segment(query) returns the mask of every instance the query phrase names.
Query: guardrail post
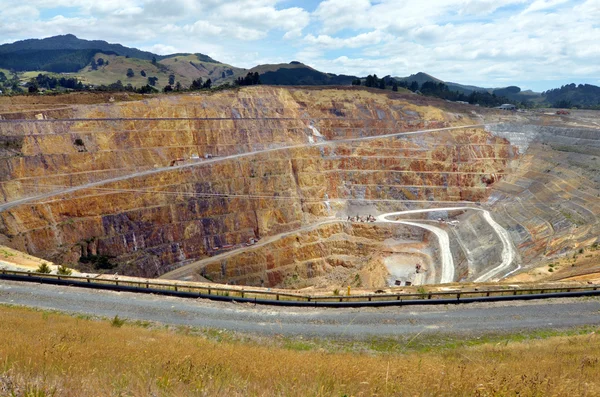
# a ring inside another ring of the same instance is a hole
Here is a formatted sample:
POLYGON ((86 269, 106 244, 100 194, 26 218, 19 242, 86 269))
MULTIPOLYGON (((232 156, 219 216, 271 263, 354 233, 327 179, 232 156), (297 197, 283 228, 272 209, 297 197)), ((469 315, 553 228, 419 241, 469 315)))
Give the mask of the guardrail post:
POLYGON ((432 298, 432 294, 430 294, 432 293, 428 294, 428 299, 431 300, 432 298))
POLYGON ((457 294, 457 300, 460 300, 461 293, 459 291, 457 294))
POLYGON ((368 298, 368 301, 371 301, 372 299, 372 298, 370 295, 368 298))
POLYGON ((540 291, 540 294, 544 294, 545 292, 544 288, 543 290, 542 288, 540 291))
POLYGON ((146 289, 149 289, 149 282, 146 282, 146 289))
POLYGON ((514 290, 513 293, 513 295, 517 295, 517 290, 514 290))
POLYGON ((241 298, 244 298, 244 292, 245 291, 241 290, 241 298))
POLYGON ((488 290, 486 293, 487 298, 488 297, 490 296, 490 292, 488 290))
POLYGON ((276 294, 276 300, 279 301, 279 294, 276 294))
POLYGON ((211 295, 211 288, 208 288, 208 290, 207 294, 210 295, 211 295))

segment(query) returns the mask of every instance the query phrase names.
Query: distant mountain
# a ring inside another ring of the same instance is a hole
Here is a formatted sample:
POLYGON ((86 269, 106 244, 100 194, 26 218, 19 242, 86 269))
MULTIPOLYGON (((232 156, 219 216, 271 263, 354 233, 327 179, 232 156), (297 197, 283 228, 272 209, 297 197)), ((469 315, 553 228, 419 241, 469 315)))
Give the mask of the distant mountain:
MULTIPOLYGON (((12 70, 19 72, 32 71, 46 71, 59 73, 66 72, 75 72, 89 64, 98 50, 94 49, 80 50, 67 49, 43 50, 19 50, 12 52, 8 52, 0 53, 0 68, 12 70)), ((106 52, 112 54, 114 52, 106 52)))
POLYGON ((492 89, 477 86, 469 85, 465 85, 457 83, 451 82, 445 82, 445 83, 449 88, 451 90, 456 91, 460 93, 469 94, 473 92, 490 92, 491 90, 492 89))
POLYGON ((489 89, 481 87, 458 84, 459 83, 446 82, 442 80, 423 72, 418 72, 418 73, 405 77, 394 77, 395 80, 400 81, 404 81, 409 85, 415 80, 421 87, 425 82, 443 83, 447 85, 451 91, 456 91, 467 95, 475 91, 482 92, 488 92, 489 89))
MULTIPOLYGON (((99 52, 106 54, 116 55, 146 60, 160 60, 177 55, 185 56, 190 54, 175 54, 163 56, 134 48, 126 47, 120 44, 113 44, 100 40, 88 40, 80 39, 70 34, 40 39, 28 39, 9 44, 0 45, 0 67, 20 71, 41 70, 55 72, 76 72, 91 62, 94 55, 99 52)), ((205 62, 220 63, 203 54, 196 54, 198 58, 205 62)))
POLYGON ((443 82, 443 81, 432 76, 426 73, 420 72, 416 73, 407 77, 394 77, 395 80, 400 81, 398 82, 403 81, 409 84, 416 80, 420 87, 423 83, 428 82, 433 82, 438 83, 443 82))
MULTIPOLYGON (((71 34, 39 39, 31 39, 0 45, 0 69, 4 71, 4 81, 0 81, 0 88, 11 90, 14 83, 5 79, 9 71, 17 71, 21 82, 29 82, 33 74, 25 72, 69 73, 84 84, 93 86, 110 85, 119 81, 122 87, 141 87, 152 82, 157 90, 178 83, 183 87, 189 87, 195 79, 211 80, 213 85, 232 84, 240 77, 244 77, 249 73, 259 73, 261 84, 278 85, 350 85, 359 78, 354 76, 333 74, 320 71, 297 61, 288 63, 259 65, 250 69, 238 68, 215 60, 208 55, 183 53, 162 55, 100 40, 90 40, 80 39, 71 34)), ((600 108, 600 87, 586 84, 582 85, 569 84, 540 94, 529 90, 523 91, 517 86, 487 88, 444 81, 426 73, 421 72, 405 77, 393 77, 396 81, 410 84, 415 81, 421 88, 425 82, 437 83, 426 88, 431 95, 451 100, 473 94, 498 100, 506 99, 517 102, 530 102, 554 106, 600 108), (444 84, 449 88, 435 87, 440 83, 444 84)), ((389 88, 392 77, 387 76, 383 78, 389 88)))
POLYGON ((298 61, 293 61, 289 63, 279 64, 269 64, 259 65, 247 71, 253 73, 258 72, 262 84, 279 85, 350 85, 356 77, 354 76, 339 75, 321 72, 310 67, 298 61))

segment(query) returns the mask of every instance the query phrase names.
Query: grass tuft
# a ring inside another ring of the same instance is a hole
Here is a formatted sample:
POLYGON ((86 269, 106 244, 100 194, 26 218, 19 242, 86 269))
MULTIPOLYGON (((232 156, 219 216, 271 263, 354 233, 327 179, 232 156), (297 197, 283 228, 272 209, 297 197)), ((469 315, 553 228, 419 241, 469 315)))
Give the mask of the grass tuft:
POLYGON ((125 324, 126 320, 124 319, 119 318, 119 316, 118 315, 114 315, 116 316, 112 319, 111 324, 114 327, 120 328, 121 327, 125 324))

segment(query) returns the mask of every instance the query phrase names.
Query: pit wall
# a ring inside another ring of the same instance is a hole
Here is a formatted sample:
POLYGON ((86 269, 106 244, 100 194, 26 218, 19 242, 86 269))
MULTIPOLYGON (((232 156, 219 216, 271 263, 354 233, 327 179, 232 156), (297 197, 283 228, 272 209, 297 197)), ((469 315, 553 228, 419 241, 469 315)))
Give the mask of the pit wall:
POLYGON ((566 255, 571 255, 594 244, 600 232, 600 143, 600 129, 571 126, 501 124, 488 129, 495 135, 527 143, 527 150, 510 176, 494 187, 489 198, 498 221, 510 234, 518 249, 525 267, 566 255))
POLYGON ((384 134, 418 129, 439 127, 470 122, 429 106, 415 106, 402 97, 391 98, 387 95, 375 94, 366 91, 330 90, 309 90, 267 87, 249 87, 244 89, 201 95, 163 96, 147 100, 106 105, 76 106, 64 109, 41 110, 33 116, 23 113, 16 113, 0 121, 0 144, 9 145, 13 150, 0 154, 0 200, 8 201, 60 189, 60 186, 80 185, 152 168, 168 167, 175 159, 191 160, 193 156, 225 156, 283 146, 305 144, 320 138, 314 135, 313 125, 326 139, 384 134))
MULTIPOLYGON (((481 129, 466 129, 351 142, 337 142, 329 146, 311 146, 275 151, 176 169, 168 167, 160 172, 134 176, 125 180, 104 184, 98 189, 84 189, 13 207, 0 213, 0 242, 41 257, 71 265, 104 257, 117 266, 110 271, 155 278, 171 269, 220 252, 217 247, 246 243, 250 238, 260 239, 291 231, 331 216, 349 199, 402 200, 481 200, 487 197, 488 180, 494 175, 500 179, 515 153, 506 140, 493 137, 481 129)), ((389 119, 389 128, 412 128, 412 123, 457 122, 439 110, 414 106, 403 100, 391 100, 385 95, 344 96, 335 90, 311 91, 265 88, 247 91, 204 97, 169 97, 145 102, 77 109, 77 117, 155 117, 163 108, 169 116, 221 114, 233 98, 248 106, 257 106, 253 115, 289 115, 295 105, 298 118, 312 112, 318 117, 336 118, 341 124, 324 133, 363 134, 342 124, 368 116, 376 124, 389 119), (250 92, 265 95, 262 101, 244 102, 241 94, 250 92), (260 107, 276 101, 290 105, 280 110, 268 107, 261 113, 260 107), (315 99, 315 103, 298 101, 296 97, 315 99), (174 106, 189 101, 191 108, 174 106)), ((73 121, 80 132, 87 130, 97 146, 102 140, 106 155, 126 155, 126 146, 163 144, 174 143, 192 142, 194 133, 173 134, 168 140, 157 132, 182 121, 116 120, 117 130, 136 131, 137 138, 128 140, 118 132, 99 130, 96 121, 73 121)), ((288 135, 284 127, 258 128, 251 133, 266 140, 255 143, 235 120, 221 121, 230 132, 214 132, 214 139, 226 144, 230 153, 247 150, 244 142, 267 146, 272 138, 280 145, 284 139, 306 139, 306 135, 288 135), (240 149, 230 142, 239 138, 240 149)), ((24 151, 43 163, 53 157, 68 158, 68 154, 61 154, 61 146, 74 144, 63 136, 47 131, 39 136, 27 136, 31 141, 24 151), (36 139, 45 144, 31 145, 36 139)), ((81 164, 71 158, 60 167, 73 163, 77 172, 64 177, 76 183, 85 179, 86 169, 109 167, 116 158, 98 162, 89 157, 96 146, 90 145, 90 151, 81 152, 81 164)), ((48 175, 38 175, 40 184, 46 178, 55 183, 61 180, 55 159, 44 166, 32 167, 50 170, 48 175)), ((128 170, 153 164, 153 157, 142 156, 123 167, 128 170)), ((366 134, 380 134, 381 130, 367 130, 366 134)), ((17 189, 11 195, 24 194, 17 189)), ((51 124, 30 124, 37 127, 51 124)))
POLYGON ((424 232, 409 227, 385 226, 345 222, 332 222, 291 234, 259 247, 249 248, 240 253, 222 258, 209 258, 195 264, 190 265, 188 275, 180 274, 180 278, 186 278, 190 276, 195 280, 211 280, 215 282, 244 285, 290 288, 300 288, 309 286, 351 285, 365 287, 382 287, 387 285, 386 277, 387 273, 381 260, 386 255, 387 239, 396 239, 422 241, 424 232))
POLYGON ((104 255, 116 258, 123 265, 118 269, 125 273, 153 277, 162 273, 167 265, 209 255, 218 247, 245 242, 250 238, 260 238, 298 228, 306 220, 302 210, 288 154, 266 154, 233 162, 220 163, 207 167, 174 170, 107 185, 101 191, 89 190, 53 198, 45 202, 19 206, 0 213, 2 234, 11 246, 48 257, 59 255, 62 262, 73 263, 90 255, 104 255), (284 200, 268 199, 278 195, 288 198, 284 200), (251 175, 261 172, 261 177, 251 175))
POLYGON ((455 263, 459 264, 456 271, 456 279, 460 281, 469 281, 497 266, 502 262, 502 253, 503 247, 497 235, 494 230, 484 218, 481 211, 467 211, 459 217, 460 222, 456 227, 452 228, 453 233, 456 238, 452 240, 456 243, 452 253, 462 252, 458 263, 455 257, 455 263))

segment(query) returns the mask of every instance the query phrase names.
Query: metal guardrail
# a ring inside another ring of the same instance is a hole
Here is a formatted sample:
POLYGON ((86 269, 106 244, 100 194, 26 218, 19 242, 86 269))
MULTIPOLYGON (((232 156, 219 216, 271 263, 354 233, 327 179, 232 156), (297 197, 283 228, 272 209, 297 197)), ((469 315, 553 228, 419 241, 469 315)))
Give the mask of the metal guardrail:
POLYGON ((178 283, 163 283, 151 281, 139 281, 97 278, 5 270, 0 270, 0 279, 108 290, 156 294, 192 298, 202 298, 220 301, 232 301, 285 306, 348 307, 405 305, 449 304, 490 301, 525 300, 564 297, 591 296, 600 296, 600 285, 532 288, 506 288, 500 289, 440 292, 436 291, 426 291, 414 293, 380 294, 376 293, 353 295, 310 295, 246 288, 219 287, 178 283))

